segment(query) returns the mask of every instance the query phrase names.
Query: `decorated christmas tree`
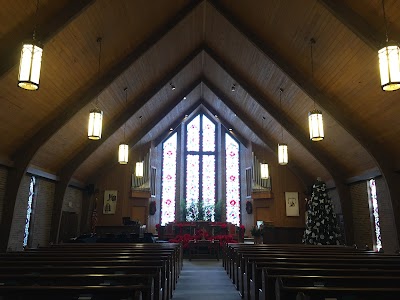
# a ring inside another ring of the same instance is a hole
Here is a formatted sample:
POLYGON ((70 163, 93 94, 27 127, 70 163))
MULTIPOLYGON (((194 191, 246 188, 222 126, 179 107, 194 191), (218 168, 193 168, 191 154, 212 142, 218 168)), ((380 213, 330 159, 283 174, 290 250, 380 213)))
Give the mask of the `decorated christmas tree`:
POLYGON ((303 243, 307 244, 322 245, 338 245, 342 243, 342 236, 337 221, 336 215, 333 209, 332 203, 327 193, 326 184, 318 178, 316 183, 313 186, 312 196, 307 206, 307 213, 306 226, 303 238, 303 243))

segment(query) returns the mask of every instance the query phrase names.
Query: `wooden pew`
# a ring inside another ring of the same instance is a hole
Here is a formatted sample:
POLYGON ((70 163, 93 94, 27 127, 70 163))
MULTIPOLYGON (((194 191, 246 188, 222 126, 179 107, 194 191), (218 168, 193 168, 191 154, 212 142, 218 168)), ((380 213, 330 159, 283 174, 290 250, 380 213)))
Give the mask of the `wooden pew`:
POLYGON ((37 265, 48 265, 50 264, 60 266, 66 264, 70 265, 72 263, 79 266, 80 268, 89 264, 98 266, 105 265, 109 265, 113 268, 117 265, 121 265, 128 266, 134 263, 136 265, 160 265, 165 275, 161 276, 161 284, 164 295, 163 299, 168 299, 172 297, 172 291, 175 286, 180 269, 180 244, 164 244, 147 246, 150 244, 137 245, 123 244, 123 250, 114 247, 116 245, 105 244, 107 245, 97 244, 80 247, 83 244, 65 244, 66 247, 59 246, 42 248, 16 253, 10 253, 0 256, 0 261, 6 260, 5 264, 17 264, 26 266, 27 263, 37 265), (15 257, 18 262, 9 260, 15 257), (125 256, 119 256, 122 252, 125 256), (170 258, 175 256, 175 260, 170 258), (145 260, 140 263, 139 260, 145 260), (161 265, 164 263, 168 265, 161 265))
MULTIPOLYGON (((251 262, 241 263, 247 259, 247 255, 252 255, 254 260, 265 260, 269 262, 278 261, 285 261, 289 262, 299 256, 304 257, 306 266, 314 259, 319 262, 331 259, 337 261, 337 257, 345 260, 344 263, 357 259, 365 259, 358 262, 363 264, 369 262, 371 258, 377 264, 380 260, 384 267, 392 263, 388 261, 399 260, 399 256, 389 256, 375 253, 371 251, 361 251, 349 247, 335 246, 321 247, 301 245, 292 245, 288 246, 276 245, 245 245, 239 244, 235 245, 229 244, 226 251, 226 267, 231 269, 232 276, 237 287, 245 299, 257 299, 258 290, 257 287, 261 285, 261 270, 259 276, 252 274, 251 262), (229 268, 229 262, 231 265, 229 268), (353 257, 355 254, 356 258, 353 257)), ((301 263, 300 259, 298 262, 301 263)))
MULTIPOLYGON (((133 274, 54 274, 32 273, 30 274, 0 274, 0 286, 14 286, 17 288, 23 286, 23 287, 30 286, 124 286, 122 285, 130 286, 135 285, 149 287, 140 291, 143 299, 153 300, 154 298, 160 299, 160 291, 156 291, 154 283, 158 275, 157 273, 133 274)), ((0 287, 0 297, 2 291, 0 287)))
POLYGON ((400 277, 380 276, 321 276, 300 276, 292 275, 290 276, 281 276, 277 278, 275 289, 276 300, 296 299, 298 293, 301 293, 300 299, 324 299, 328 298, 341 299, 344 297, 354 297, 351 299, 361 299, 366 300, 379 299, 392 300, 399 299, 400 291, 400 277))
POLYGON ((28 299, 55 300, 53 299, 62 300, 81 299, 82 295, 86 299, 96 300, 99 299, 122 299, 144 300, 142 296, 142 292, 148 292, 149 287, 144 285, 134 285, 112 286, 86 286, 82 285, 78 286, 42 286, 38 285, 34 286, 5 286, 0 286, 0 292, 3 300, 28 299))
MULTIPOLYGON (((9 283, 14 279, 16 280, 19 275, 21 280, 15 282, 20 286, 24 282, 39 280, 45 284, 42 285, 49 286, 48 282, 53 282, 53 277, 57 278, 62 275, 74 284, 75 280, 87 278, 89 280, 86 282, 82 281, 80 285, 88 286, 87 282, 98 281, 104 281, 104 278, 114 278, 114 282, 117 281, 122 282, 128 278, 133 283, 132 279, 136 277, 139 282, 147 279, 150 281, 153 277, 152 284, 145 281, 146 285, 152 285, 151 294, 153 299, 168 299, 165 292, 165 298, 163 298, 163 290, 161 280, 161 270, 159 267, 141 266, 119 266, 115 267, 105 266, 77 266, 66 265, 57 267, 51 266, 18 266, 0 266, 0 282, 9 283)), ((144 295, 147 300, 148 292, 145 292, 144 295)))

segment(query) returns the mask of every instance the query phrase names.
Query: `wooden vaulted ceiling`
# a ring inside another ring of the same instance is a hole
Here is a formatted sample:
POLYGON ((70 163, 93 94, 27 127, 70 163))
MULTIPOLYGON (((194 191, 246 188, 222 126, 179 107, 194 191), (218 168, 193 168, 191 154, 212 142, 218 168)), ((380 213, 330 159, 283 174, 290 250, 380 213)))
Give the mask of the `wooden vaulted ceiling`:
MULTIPOLYGON (((376 52, 385 37, 381 1, 320 0, 242 1, 225 0, 205 1, 132 1, 128 0, 40 1, 39 14, 35 17, 36 1, 20 0, 10 1, 0 0, 0 87, 2 92, 0 96, 0 159, 6 164, 24 172, 31 166, 56 175, 67 184, 73 178, 85 184, 89 183, 104 165, 113 165, 118 145, 122 141, 124 125, 131 146, 157 139, 182 120, 183 116, 199 106, 214 112, 240 136, 261 147, 275 152, 283 128, 284 138, 289 147, 290 166, 307 186, 318 176, 339 188, 347 181, 371 174, 384 174, 390 188, 397 179, 396 171, 400 169, 400 146, 398 108, 399 93, 383 93, 380 87, 376 52), (39 36, 45 42, 40 87, 37 92, 28 92, 17 87, 19 47, 21 40, 29 37, 36 22, 39 36), (100 141, 89 141, 86 136, 88 113, 96 101, 104 112, 103 137, 100 141), (326 137, 321 143, 309 142, 307 114, 315 106, 323 111, 326 137), (314 46, 314 76, 311 76, 310 38, 317 40, 314 46), (98 73, 98 37, 102 37, 101 69, 98 73), (279 88, 284 88, 281 107, 279 101, 279 88), (128 102, 125 101, 124 87, 128 87, 128 102), (177 87, 173 92, 170 88, 171 82, 177 87), (231 88, 235 82, 236 90, 232 93, 231 88)), ((394 0, 385 0, 386 11, 391 38, 400 32, 400 4, 394 0)))

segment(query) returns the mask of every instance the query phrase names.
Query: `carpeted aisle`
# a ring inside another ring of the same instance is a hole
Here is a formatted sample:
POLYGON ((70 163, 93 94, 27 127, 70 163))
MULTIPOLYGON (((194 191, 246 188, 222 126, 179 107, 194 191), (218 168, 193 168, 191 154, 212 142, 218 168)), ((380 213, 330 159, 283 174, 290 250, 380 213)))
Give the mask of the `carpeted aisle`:
POLYGON ((222 262, 215 260, 194 259, 191 261, 185 259, 184 261, 183 268, 179 277, 176 289, 173 294, 173 300, 220 300, 241 300, 241 297, 235 287, 230 280, 226 272, 222 266, 222 262))

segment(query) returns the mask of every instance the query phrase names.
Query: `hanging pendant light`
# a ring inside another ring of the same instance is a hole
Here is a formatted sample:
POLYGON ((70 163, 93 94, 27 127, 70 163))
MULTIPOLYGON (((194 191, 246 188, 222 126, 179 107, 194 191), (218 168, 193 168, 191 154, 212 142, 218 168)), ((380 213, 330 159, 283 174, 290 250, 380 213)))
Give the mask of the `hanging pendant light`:
MULTIPOLYGON (((313 141, 320 141, 324 139, 324 135, 323 122, 322 113, 321 111, 316 109, 315 106, 315 100, 314 103, 314 108, 313 110, 309 112, 308 117, 309 125, 310 139, 313 141)), ((314 79, 313 62, 313 44, 315 44, 315 40, 312 38, 311 40, 310 38, 311 60, 311 67, 312 79, 314 79)))
MULTIPOLYGON (((126 122, 124 125, 124 137, 123 142, 119 145, 118 156, 118 161, 120 164, 124 164, 124 165, 128 163, 129 150, 129 146, 126 142, 126 138, 125 134, 126 128, 126 122)), ((125 106, 127 103, 127 88, 124 89, 125 93, 125 106)))
POLYGON ((135 171, 135 176, 138 177, 143 177, 144 169, 144 162, 142 161, 138 162, 136 162, 135 171))
POLYGON ((124 143, 121 143, 119 146, 118 157, 118 161, 120 164, 124 164, 124 165, 128 163, 129 147, 129 145, 124 143))
POLYGON ((320 141, 324 139, 324 135, 323 122, 322 113, 320 110, 315 109, 311 111, 310 111, 308 116, 309 122, 310 139, 313 141, 320 141))
POLYGON ((394 91, 400 89, 400 49, 397 43, 392 41, 389 43, 387 24, 384 4, 384 0, 382 0, 383 13, 385 25, 386 37, 386 45, 378 51, 379 65, 380 72, 381 86, 384 91, 394 91))
MULTIPOLYGON (((91 110, 89 115, 88 132, 88 138, 92 140, 97 140, 101 139, 102 129, 103 112, 97 107, 98 103, 98 95, 96 100, 95 107, 95 108, 91 110)), ((102 39, 100 37, 96 40, 99 44, 99 50, 98 71, 98 78, 100 73, 101 51, 101 43, 102 39)))
MULTIPOLYGON (((283 132, 282 119, 281 121, 281 143, 278 144, 278 162, 280 165, 284 165, 288 164, 288 147, 286 143, 283 143, 283 132)), ((280 93, 280 106, 282 112, 282 95, 283 89, 281 88, 279 89, 280 93)))
MULTIPOLYGON (((33 40, 23 43, 21 52, 19 69, 18 82, 18 86, 24 89, 33 91, 39 89, 39 85, 41 66, 42 59, 43 47, 40 42, 36 40, 36 24, 35 26, 32 39, 33 40)), ((39 1, 37 1, 36 13, 35 14, 35 20, 37 17, 39 6, 39 1)))
POLYGON ((278 143, 278 162, 280 165, 284 165, 288 164, 288 148, 287 144, 280 143, 279 145, 278 143))
POLYGON ((261 179, 268 179, 269 177, 269 171, 268 164, 266 163, 260 163, 260 167, 261 179))
POLYGON ((102 127, 103 112, 96 108, 91 110, 89 115, 88 132, 88 138, 92 140, 97 140, 101 139, 102 127))

